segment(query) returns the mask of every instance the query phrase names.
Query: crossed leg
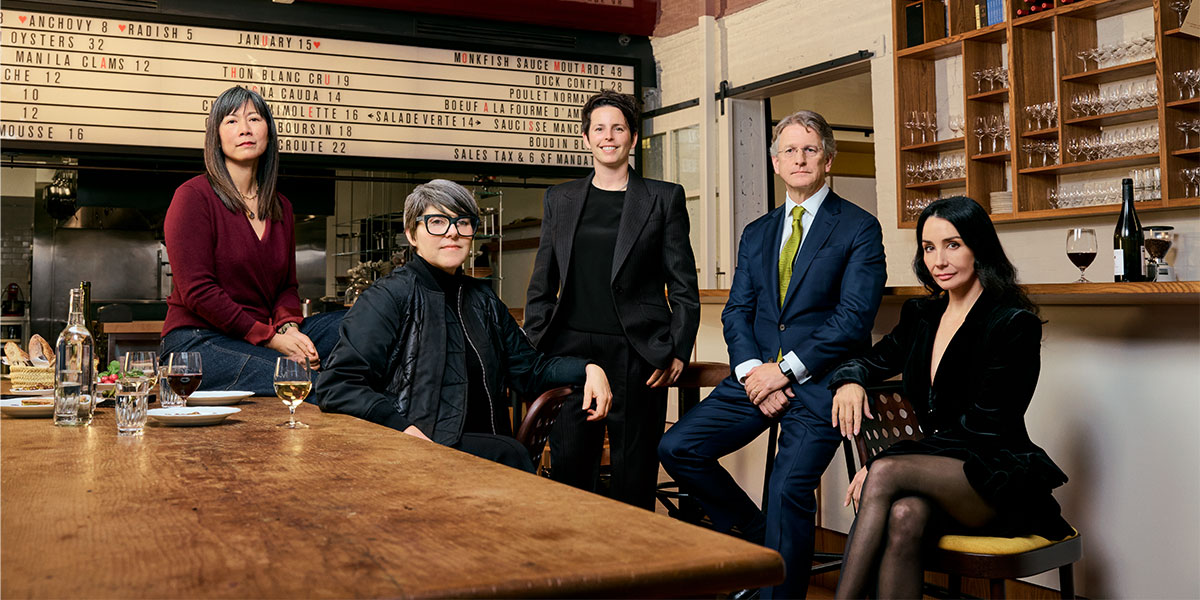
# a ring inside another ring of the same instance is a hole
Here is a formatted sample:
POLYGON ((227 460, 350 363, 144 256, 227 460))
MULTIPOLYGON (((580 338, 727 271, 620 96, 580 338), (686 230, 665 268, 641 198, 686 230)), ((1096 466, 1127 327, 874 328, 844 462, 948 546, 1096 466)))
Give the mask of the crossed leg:
POLYGON ((849 536, 836 594, 836 598, 862 598, 868 593, 871 581, 878 581, 877 598, 920 598, 922 581, 921 552, 925 536, 934 518, 945 518, 969 528, 982 527, 995 517, 995 511, 970 485, 963 471, 963 460, 948 457, 924 455, 901 455, 882 458, 872 462, 861 496, 859 511, 849 536))

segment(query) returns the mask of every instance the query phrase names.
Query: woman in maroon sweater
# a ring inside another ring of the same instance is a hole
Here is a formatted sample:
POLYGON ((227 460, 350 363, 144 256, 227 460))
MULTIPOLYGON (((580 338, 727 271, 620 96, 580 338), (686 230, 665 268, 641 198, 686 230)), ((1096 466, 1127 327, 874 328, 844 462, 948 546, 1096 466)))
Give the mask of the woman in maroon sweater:
POLYGON ((161 353, 196 351, 202 353, 204 373, 201 389, 254 391, 256 395, 273 395, 273 370, 276 357, 303 355, 317 368, 337 340, 343 310, 303 319, 297 290, 293 212, 289 201, 276 191, 278 160, 277 132, 267 104, 257 93, 236 86, 222 93, 213 103, 206 125, 205 156, 206 174, 192 178, 177 189, 165 219, 165 238, 174 284, 162 333, 161 353))

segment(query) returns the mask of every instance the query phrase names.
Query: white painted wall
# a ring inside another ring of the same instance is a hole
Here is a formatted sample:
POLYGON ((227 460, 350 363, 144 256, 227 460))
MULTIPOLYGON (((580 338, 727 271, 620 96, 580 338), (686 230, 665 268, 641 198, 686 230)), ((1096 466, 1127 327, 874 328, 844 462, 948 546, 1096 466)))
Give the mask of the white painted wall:
MULTIPOLYGON (((1045 306, 1046 325, 1041 382, 1027 417, 1031 435, 1072 477, 1057 495, 1068 519, 1084 533, 1085 557, 1077 567, 1077 590, 1088 597, 1200 598, 1200 512, 1196 508, 1200 487, 1200 353, 1200 310, 1193 306, 1134 307, 1045 306)), ((719 20, 718 77, 738 86, 866 49, 871 51, 871 120, 875 126, 877 215, 882 224, 888 260, 889 285, 915 285, 910 266, 914 250, 914 231, 897 227, 893 57, 889 1, 870 0, 849 4, 824 0, 768 0, 719 20)), ((1025 283, 1070 282, 1078 274, 1064 254, 1065 229, 1078 226, 1095 227, 1103 249, 1115 216, 999 225, 1000 236, 1025 283)), ((652 41, 661 76, 663 106, 693 98, 702 57, 696 28, 652 41)), ((1170 224, 1184 235, 1174 262, 1200 280, 1200 209, 1141 214, 1143 225, 1170 224)), ((840 508, 846 477, 840 455, 825 475, 822 504, 824 526, 846 531, 853 514, 840 508)), ((761 494, 764 446, 762 439, 724 461, 753 498, 761 494)), ((720 305, 704 305, 697 354, 700 360, 728 360, 719 324, 720 305)), ((652 125, 656 133, 699 123, 700 111, 690 110, 663 116, 652 125)), ((1102 37, 1144 29, 1143 10, 1123 20, 1102 22, 1102 37)), ((898 315, 898 305, 885 305, 875 328, 877 336, 888 331, 898 315)), ((1111 281, 1112 265, 1101 258, 1086 273, 1093 281, 1111 281)), ((1056 575, 1037 577, 1034 582, 1057 588, 1056 575)), ((947 89, 961 84, 946 77, 939 83, 947 89)))

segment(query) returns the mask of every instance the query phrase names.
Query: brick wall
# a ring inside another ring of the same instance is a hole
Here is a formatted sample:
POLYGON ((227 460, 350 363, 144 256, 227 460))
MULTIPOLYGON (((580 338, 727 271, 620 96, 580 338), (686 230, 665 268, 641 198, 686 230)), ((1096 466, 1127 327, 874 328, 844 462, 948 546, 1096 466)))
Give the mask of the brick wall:
POLYGON ((31 251, 33 236, 33 222, 34 200, 30 198, 4 198, 0 203, 0 262, 0 290, 14 282, 20 286, 28 299, 31 269, 31 251))

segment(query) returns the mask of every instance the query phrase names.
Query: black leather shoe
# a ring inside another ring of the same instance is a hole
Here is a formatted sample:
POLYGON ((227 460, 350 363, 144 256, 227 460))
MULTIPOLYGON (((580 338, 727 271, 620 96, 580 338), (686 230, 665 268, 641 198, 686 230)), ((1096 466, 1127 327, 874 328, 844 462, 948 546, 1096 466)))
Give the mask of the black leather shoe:
POLYGON ((760 588, 751 588, 749 589, 744 589, 733 592, 727 597, 730 600, 758 600, 760 597, 760 588))

